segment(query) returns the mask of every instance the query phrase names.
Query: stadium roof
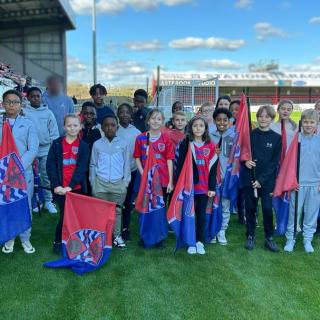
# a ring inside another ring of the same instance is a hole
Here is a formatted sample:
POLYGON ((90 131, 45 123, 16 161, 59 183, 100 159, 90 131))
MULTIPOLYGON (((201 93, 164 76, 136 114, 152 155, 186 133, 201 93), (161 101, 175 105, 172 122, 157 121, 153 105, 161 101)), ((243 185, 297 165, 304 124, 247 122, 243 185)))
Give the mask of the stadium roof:
POLYGON ((0 0, 0 29, 6 29, 45 25, 52 24, 59 24, 65 29, 75 29, 75 17, 68 0, 0 0))
MULTIPOLYGON (((228 73, 182 72, 160 72, 160 86, 190 86, 192 82, 199 86, 204 85, 211 79, 218 78, 220 86, 277 86, 318 87, 320 86, 320 72, 281 72, 279 71, 275 72, 266 72, 228 73)), ((154 79, 156 79, 156 72, 154 72, 154 79)))

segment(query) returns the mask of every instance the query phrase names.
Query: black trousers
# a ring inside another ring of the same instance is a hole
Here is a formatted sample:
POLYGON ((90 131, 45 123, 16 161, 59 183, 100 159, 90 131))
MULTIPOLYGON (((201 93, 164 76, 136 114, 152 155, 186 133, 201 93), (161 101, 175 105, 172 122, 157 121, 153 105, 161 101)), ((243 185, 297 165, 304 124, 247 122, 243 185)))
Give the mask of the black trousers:
POLYGON ((125 201, 123 205, 124 207, 122 211, 122 229, 125 230, 129 230, 130 228, 131 217, 131 213, 134 207, 133 202, 133 189, 137 173, 137 169, 136 171, 131 172, 131 180, 128 186, 127 191, 126 197, 125 201))
POLYGON ((244 222, 245 212, 245 199, 244 190, 243 188, 239 188, 238 191, 237 200, 238 216, 239 222, 244 222))
POLYGON ((195 194, 194 197, 195 212, 196 224, 196 239, 197 243, 199 241, 203 243, 205 242, 205 235, 206 215, 206 209, 208 201, 208 196, 205 194, 195 194))
POLYGON ((246 222, 246 236, 255 236, 256 221, 257 203, 259 198, 261 199, 261 203, 263 216, 263 221, 265 237, 267 238, 272 237, 274 232, 273 221, 272 198, 270 194, 272 191, 263 188, 258 189, 258 198, 255 198, 253 188, 249 187, 244 187, 245 196, 245 200, 246 222))
MULTIPOLYGON (((54 196, 54 200, 57 202, 59 209, 59 213, 60 215, 59 220, 56 226, 54 243, 61 243, 62 239, 62 231, 64 215, 65 203, 65 196, 55 194, 54 196)), ((81 194, 84 194, 80 188, 79 190, 74 190, 70 192, 81 194)))

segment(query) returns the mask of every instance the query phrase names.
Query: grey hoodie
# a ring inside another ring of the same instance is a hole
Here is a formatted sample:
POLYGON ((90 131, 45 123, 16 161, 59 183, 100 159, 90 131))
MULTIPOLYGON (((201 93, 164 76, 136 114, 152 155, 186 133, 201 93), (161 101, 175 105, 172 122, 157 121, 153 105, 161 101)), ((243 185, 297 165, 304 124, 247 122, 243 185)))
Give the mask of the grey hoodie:
POLYGON ((221 169, 221 175, 223 180, 225 175, 228 161, 233 143, 235 132, 233 127, 230 127, 221 135, 217 129, 213 132, 210 135, 212 142, 216 145, 218 145, 221 137, 222 137, 221 150, 220 155, 219 153, 219 158, 221 169))
MULTIPOLYGON (((32 122, 28 119, 23 116, 19 115, 16 119, 13 126, 12 131, 13 137, 15 141, 21 160, 23 167, 25 171, 25 176, 28 184, 32 176, 33 176, 32 171, 32 163, 37 155, 39 143, 38 137, 34 126, 32 122)), ((2 139, 3 116, 0 116, 0 144, 2 139)))
POLYGON ((23 109, 24 115, 25 113, 26 118, 32 121, 36 129, 39 140, 39 144, 38 157, 47 156, 50 147, 53 140, 57 139, 59 137, 59 133, 57 123, 54 114, 49 110, 47 106, 42 104, 39 108, 35 108, 28 105, 23 109))

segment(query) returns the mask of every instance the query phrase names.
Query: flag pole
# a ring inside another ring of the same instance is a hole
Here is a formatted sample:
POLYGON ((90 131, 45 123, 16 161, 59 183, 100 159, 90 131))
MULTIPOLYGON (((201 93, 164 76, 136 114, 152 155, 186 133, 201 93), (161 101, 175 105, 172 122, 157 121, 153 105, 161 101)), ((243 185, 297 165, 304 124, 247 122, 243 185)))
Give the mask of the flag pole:
MULTIPOLYGON (((300 165, 300 161, 301 143, 301 119, 299 122, 298 137, 298 141, 297 160, 297 164, 296 175, 298 184, 298 188, 299 188, 299 183, 300 165)), ((298 214, 298 193, 299 193, 298 189, 295 192, 295 201, 294 220, 294 239, 296 239, 297 232, 298 214)))
MULTIPOLYGON (((251 135, 252 131, 251 120, 250 100, 249 97, 246 97, 247 106, 248 116, 249 126, 250 144, 251 154, 252 160, 256 162, 256 160, 254 160, 253 149, 251 135)), ((255 168, 254 166, 251 172, 252 172, 252 180, 255 181, 255 168)), ((255 188, 253 189, 254 193, 254 197, 257 198, 258 198, 258 193, 257 188, 255 188)))

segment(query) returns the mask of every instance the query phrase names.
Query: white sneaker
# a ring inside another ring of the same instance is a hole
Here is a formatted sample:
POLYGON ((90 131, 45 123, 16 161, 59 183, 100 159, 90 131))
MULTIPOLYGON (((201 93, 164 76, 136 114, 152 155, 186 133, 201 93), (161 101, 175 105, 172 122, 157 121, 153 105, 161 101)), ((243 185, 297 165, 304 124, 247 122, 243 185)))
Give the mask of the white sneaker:
POLYGON ((291 239, 288 239, 284 248, 284 251, 288 252, 292 252, 294 248, 295 244, 295 240, 291 239))
MULTIPOLYGON (((39 207, 37 206, 31 210, 33 211, 31 212, 38 213, 39 213, 39 207)), ((40 211, 42 209, 43 205, 44 204, 40 203, 40 211)))
POLYGON ((217 238, 215 236, 210 242, 211 244, 215 244, 217 242, 217 238))
POLYGON ((196 249, 197 253, 202 255, 206 253, 204 247, 203 243, 199 241, 196 243, 196 249))
POLYGON ((219 232, 217 236, 217 239, 220 245, 227 245, 227 240, 225 236, 225 231, 223 230, 219 232))
POLYGON ((198 253, 197 252, 197 251, 196 247, 192 246, 190 246, 189 248, 188 246, 187 253, 191 255, 198 253))
POLYGON ((23 248, 25 252, 25 253, 30 254, 34 253, 35 252, 35 248, 32 245, 30 241, 26 241, 21 243, 23 248))
POLYGON ((126 247, 126 245, 124 241, 121 236, 117 236, 114 240, 113 242, 115 246, 121 249, 127 248, 126 247))
POLYGON ((312 245, 310 240, 305 241, 303 242, 305 251, 307 253, 313 253, 314 251, 314 249, 312 245))
POLYGON ((56 214, 57 212, 56 206, 50 201, 46 202, 45 203, 44 208, 51 214, 56 214))
POLYGON ((2 248, 2 252, 8 254, 8 253, 12 253, 14 249, 14 241, 15 243, 14 239, 7 241, 2 248))

